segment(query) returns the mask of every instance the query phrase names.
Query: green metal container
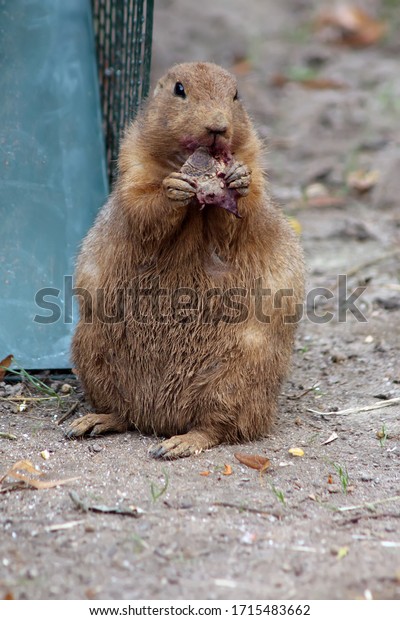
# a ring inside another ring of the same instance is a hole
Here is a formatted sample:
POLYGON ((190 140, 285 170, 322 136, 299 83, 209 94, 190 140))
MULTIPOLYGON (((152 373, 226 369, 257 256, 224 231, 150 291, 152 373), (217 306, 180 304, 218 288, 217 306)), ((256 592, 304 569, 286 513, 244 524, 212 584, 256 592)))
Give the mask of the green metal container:
POLYGON ((92 8, 90 0, 0 0, 0 93, 2 116, 0 128, 0 359, 13 353, 18 364, 30 369, 70 369, 69 348, 74 327, 72 274, 79 245, 108 193, 108 180, 114 176, 119 137, 123 126, 135 113, 142 97, 147 93, 150 61, 152 2, 125 0, 94 0, 92 8))

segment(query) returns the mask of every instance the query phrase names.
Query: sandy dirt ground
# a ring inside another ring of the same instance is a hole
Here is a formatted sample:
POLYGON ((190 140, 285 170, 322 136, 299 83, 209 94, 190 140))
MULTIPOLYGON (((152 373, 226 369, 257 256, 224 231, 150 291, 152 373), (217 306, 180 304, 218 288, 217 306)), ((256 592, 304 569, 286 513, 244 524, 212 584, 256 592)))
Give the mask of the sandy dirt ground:
POLYGON ((20 459, 28 459, 44 473, 43 481, 80 477, 62 486, 45 489, 22 488, 6 477, 0 488, 0 597, 20 599, 391 599, 400 597, 400 404, 342 415, 339 410, 382 404, 400 396, 400 207, 400 39, 400 3, 396 0, 379 0, 361 3, 376 19, 389 23, 385 36, 368 46, 337 45, 340 33, 335 25, 315 29, 316 14, 333 3, 298 0, 227 0, 190 3, 183 0, 159 0, 155 13, 153 63, 154 81, 174 62, 203 59, 221 64, 237 73, 241 95, 267 145, 266 165, 273 195, 296 226, 301 226, 308 271, 307 291, 331 289, 333 298, 316 297, 314 316, 312 292, 307 297, 308 312, 299 326, 291 372, 281 394, 279 415, 270 437, 242 447, 223 445, 192 458, 171 462, 153 461, 147 454, 155 439, 131 433, 78 441, 65 440, 59 419, 78 400, 78 415, 84 412, 81 390, 71 377, 48 380, 60 393, 61 403, 27 401, 27 409, 21 412, 16 397, 38 394, 26 384, 0 383, 0 477, 20 459), (268 456, 272 466, 263 474, 239 463, 233 455, 237 451, 268 456), (362 314, 356 317, 346 310, 346 299, 359 287, 356 305, 362 314), (81 509, 77 495, 85 507, 112 507, 125 511, 125 515, 81 509), (71 394, 61 392, 63 382, 73 386, 71 394), (349 274, 344 287, 338 283, 339 274, 349 274), (304 456, 291 456, 290 448, 302 449, 304 456), (45 449, 49 454, 47 461, 39 454, 45 449), (331 321, 317 318, 332 313, 331 321))

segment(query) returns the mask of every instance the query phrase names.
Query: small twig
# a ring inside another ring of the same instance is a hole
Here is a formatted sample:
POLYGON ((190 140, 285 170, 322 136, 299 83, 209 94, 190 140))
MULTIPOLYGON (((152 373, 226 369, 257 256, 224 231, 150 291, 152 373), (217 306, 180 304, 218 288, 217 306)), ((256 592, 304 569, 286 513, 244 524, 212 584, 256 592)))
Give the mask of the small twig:
POLYGON ((308 408, 307 411, 318 415, 325 416, 348 415, 354 413, 364 412, 379 409, 386 407, 391 406, 395 404, 400 403, 400 397, 390 399, 377 404, 360 407, 346 409, 335 411, 331 411, 325 412, 312 409, 308 408))
MULTIPOLYGON (((362 270, 380 263, 389 258, 392 258, 400 253, 399 248, 394 250, 386 253, 382 255, 359 264, 347 270, 345 274, 348 278, 352 277, 362 270)), ((330 285, 330 291, 335 291, 339 284, 338 278, 336 281, 330 285)))
POLYGON ((62 415, 60 419, 57 421, 57 425, 59 425, 65 421, 75 413, 75 412, 78 408, 80 404, 79 400, 78 402, 77 400, 67 411, 64 415, 62 415))
POLYGON ((346 274, 349 278, 355 275, 360 271, 364 269, 375 265, 387 259, 387 258, 391 258, 395 256, 400 253, 400 249, 396 247, 396 249, 386 253, 382 255, 359 264, 348 270, 346 274))
POLYGON ((84 524, 86 522, 83 520, 75 520, 77 521, 72 521, 60 524, 56 524, 44 527, 45 532, 57 532, 57 531, 70 529, 77 526, 78 525, 84 524))
POLYGON ((370 508, 375 506, 375 505, 387 503, 396 501, 400 501, 400 495, 391 497, 364 503, 359 505, 353 506, 345 506, 337 508, 337 511, 342 512, 346 512, 366 508, 370 508))
POLYGON ((42 397, 34 397, 14 396, 11 396, 7 397, 0 397, 0 400, 7 402, 33 401, 37 401, 37 402, 41 401, 50 400, 61 400, 59 399, 63 397, 58 396, 42 397))
POLYGON ((379 519, 385 519, 389 518, 391 519, 396 518, 400 518, 400 514, 392 513, 380 513, 378 514, 359 514, 345 520, 337 521, 337 524, 340 526, 352 525, 362 519, 374 520, 379 519))
POLYGON ((275 513, 272 511, 267 511, 242 505, 228 502, 213 502, 212 506, 218 506, 232 508, 242 511, 258 514, 271 516, 272 515, 278 518, 282 518, 282 514, 275 513))
POLYGON ((320 385, 320 382, 317 382, 313 384, 313 385, 302 392, 300 394, 291 396, 292 395, 288 395, 287 398, 291 400, 297 400, 301 398, 313 390, 320 385))
POLYGON ((400 291, 400 284, 390 283, 386 284, 381 284, 379 285, 383 288, 387 288, 391 290, 400 291))
POLYGON ((137 507, 132 507, 122 508, 118 506, 112 506, 112 507, 101 505, 89 505, 86 501, 81 499, 78 494, 74 491, 70 491, 69 494, 70 498, 77 507, 84 512, 92 511, 93 512, 99 513, 118 514, 124 516, 128 516, 136 518, 140 517, 144 511, 137 507))

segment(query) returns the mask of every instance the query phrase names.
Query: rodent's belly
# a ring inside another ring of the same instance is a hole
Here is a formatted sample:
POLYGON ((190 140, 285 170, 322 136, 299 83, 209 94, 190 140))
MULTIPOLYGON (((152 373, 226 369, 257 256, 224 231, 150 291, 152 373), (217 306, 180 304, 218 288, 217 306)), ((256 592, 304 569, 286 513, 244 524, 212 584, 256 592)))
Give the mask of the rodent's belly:
MULTIPOLYGON (((132 400, 132 422, 144 433, 173 434, 187 431, 192 408, 200 392, 210 386, 213 378, 220 372, 222 360, 233 353, 235 339, 228 334, 231 326, 199 325, 198 323, 153 322, 142 325, 127 325, 125 347, 129 348, 129 356, 132 362, 125 379, 124 393, 130 393, 132 400), (191 393, 190 408, 185 409, 185 397, 191 393)), ((121 358, 121 352, 116 352, 117 357, 121 358)))

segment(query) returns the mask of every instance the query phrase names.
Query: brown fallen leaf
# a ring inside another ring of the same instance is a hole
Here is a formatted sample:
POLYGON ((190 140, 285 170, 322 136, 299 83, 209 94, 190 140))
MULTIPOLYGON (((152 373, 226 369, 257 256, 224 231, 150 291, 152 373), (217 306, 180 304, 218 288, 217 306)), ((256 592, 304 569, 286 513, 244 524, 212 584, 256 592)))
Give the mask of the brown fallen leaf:
POLYGON ((0 381, 2 381, 5 375, 7 369, 11 364, 13 360, 13 355, 9 355, 3 359, 0 363, 0 381))
POLYGON ((45 475, 43 473, 36 469, 30 461, 26 460, 22 460, 15 463, 0 479, 0 484, 7 478, 11 478, 22 482, 39 490, 51 488, 69 483, 78 479, 77 477, 67 479, 48 481, 50 480, 40 480, 37 478, 31 478, 19 472, 22 471, 39 476, 45 475))
POLYGON ((285 86, 290 80, 288 77, 281 73, 276 73, 272 78, 270 84, 274 87, 281 88, 285 86))
POLYGON ((13 593, 11 591, 7 591, 2 600, 15 600, 13 593))
POLYGON ((347 178, 347 183, 348 187, 354 189, 360 193, 364 193, 372 189, 377 183, 379 179, 379 170, 372 170, 368 171, 362 170, 357 170, 350 173, 347 178))
POLYGON ((261 472, 263 472, 270 467, 271 463, 269 459, 261 455, 248 455, 244 453, 234 453, 235 458, 241 463, 247 466, 247 467, 255 469, 261 472))
POLYGON ((329 27, 333 29, 334 40, 339 43, 347 45, 351 47, 365 47, 374 44, 380 40, 386 32, 387 28, 387 24, 374 18, 362 9, 351 4, 342 3, 334 7, 329 8, 321 12, 317 18, 315 26, 319 29, 323 29, 329 27))
POLYGON ((327 484, 333 484, 333 478, 331 474, 329 474, 327 482, 329 483, 327 484))
POLYGON ((223 475, 227 476, 232 475, 233 471, 232 472, 232 468, 229 464, 225 464, 224 467, 223 475))
POLYGON ((37 475, 42 475, 33 465, 30 461, 26 460, 20 460, 13 465, 0 479, 0 484, 7 477, 15 477, 15 472, 20 469, 28 472, 29 473, 33 473, 37 475))
POLYGON ((198 473, 200 474, 198 475, 204 476, 208 476, 212 473, 209 471, 203 471, 198 473))
POLYGON ((90 587, 85 590, 85 595, 89 600, 93 600, 96 599, 101 591, 101 586, 96 586, 94 587, 90 587))
POLYGON ((310 198, 305 202, 304 206, 309 208, 332 207, 341 207, 345 205, 349 200, 345 198, 340 196, 332 196, 328 195, 322 196, 323 195, 310 198))

